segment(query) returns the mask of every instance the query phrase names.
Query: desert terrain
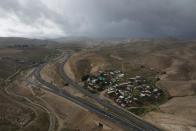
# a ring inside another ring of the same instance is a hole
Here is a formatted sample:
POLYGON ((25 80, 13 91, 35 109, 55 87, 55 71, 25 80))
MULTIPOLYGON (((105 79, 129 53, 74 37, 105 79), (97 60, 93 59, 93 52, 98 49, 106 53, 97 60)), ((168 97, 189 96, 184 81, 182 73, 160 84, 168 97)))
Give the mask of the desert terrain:
POLYGON ((195 58, 196 54, 195 49, 195 41, 186 41, 166 39, 149 39, 145 40, 129 40, 125 41, 102 43, 101 47, 82 51, 73 55, 66 65, 67 72, 70 72, 72 79, 81 82, 81 77, 84 75, 99 71, 99 70, 112 69, 117 69, 132 75, 153 76, 157 74, 151 72, 139 69, 140 65, 145 65, 154 69, 166 72, 166 74, 158 75, 160 81, 156 83, 158 87, 164 90, 168 93, 168 98, 162 103, 156 105, 156 110, 149 111, 144 113, 140 115, 141 118, 165 128, 165 130, 170 130, 174 131, 185 130, 189 131, 196 130, 195 125, 196 125, 195 120, 196 111, 195 100, 195 70, 195 65, 196 63, 195 58))
POLYGON ((196 27, 196 0, 78 0, 0 0, 0 131, 196 131, 196 27))
POLYGON ((17 38, 1 38, 0 43, 0 83, 1 87, 0 91, 1 95, 0 94, 1 100, 0 104, 1 108, 0 115, 1 119, 0 130, 4 131, 8 131, 19 130, 24 131, 35 130, 39 131, 43 130, 47 130, 49 126, 49 118, 48 114, 44 109, 39 106, 35 105, 36 101, 32 94, 30 89, 27 83, 25 83, 26 79, 26 75, 30 68, 33 68, 49 59, 58 55, 58 52, 55 50, 43 47, 42 44, 47 44, 40 40, 30 43, 28 39, 19 38, 15 40, 17 38))
POLYGON ((79 130, 92 131, 119 131, 128 129, 86 108, 60 96, 46 90, 40 88, 40 84, 37 85, 32 83, 39 83, 35 76, 30 75, 41 64, 46 64, 40 72, 40 78, 50 84, 72 95, 104 110, 108 110, 102 105, 84 94, 62 79, 59 73, 59 65, 70 55, 72 55, 65 64, 63 69, 69 77, 80 85, 84 86, 82 79, 83 76, 95 73, 101 70, 119 70, 126 73, 131 77, 138 76, 142 76, 146 78, 159 78, 160 80, 156 82, 156 86, 160 89, 164 91, 164 96, 162 100, 158 102, 134 107, 125 108, 120 106, 106 95, 107 91, 99 92, 95 95, 113 105, 128 113, 140 119, 148 122, 158 127, 163 130, 174 131, 194 131, 196 125, 195 121, 196 109, 195 103, 196 97, 196 71, 195 64, 196 50, 195 41, 186 41, 170 39, 138 39, 134 40, 99 40, 83 44, 81 43, 70 43, 48 44, 32 46, 20 45, 12 44, 8 46, 2 44, 0 49, 1 75, 1 88, 0 92, 1 100, 0 105, 2 109, 0 113, 1 120, 0 129, 15 130, 41 131, 50 130, 64 131, 71 130, 75 131, 79 130), (56 60, 48 63, 48 61, 60 57, 56 60), (66 56, 61 57, 65 52, 66 56), (104 124, 100 127, 99 123, 104 124), (144 66, 147 68, 140 68, 144 66))
MULTIPOLYGON (((72 45, 74 44, 62 44, 56 45, 52 44, 44 43, 43 42, 44 46, 40 45, 42 41, 37 45, 32 43, 34 46, 28 46, 32 44, 27 42, 22 39, 23 44, 22 45, 18 43, 14 44, 11 41, 9 44, 9 39, 6 39, 7 44, 2 44, 0 49, 1 63, 1 89, 0 91, 2 100, 0 104, 1 108, 1 119, 0 130, 6 130, 10 131, 14 130, 35 131, 43 131, 50 130, 65 131, 69 130, 74 131, 83 130, 92 131, 99 131, 101 130, 106 131, 115 130, 120 131, 124 129, 119 126, 117 126, 112 122, 94 113, 83 107, 61 97, 49 92, 36 87, 29 82, 28 78, 32 71, 38 66, 58 56, 62 53, 57 49, 80 50, 80 47, 86 47, 80 44, 72 45), (99 127, 99 123, 103 124, 102 128, 99 127)), ((47 64, 44 68, 40 73, 41 77, 48 82, 76 96, 81 96, 87 101, 93 103, 93 101, 88 98, 81 93, 74 89, 61 79, 58 73, 58 68, 59 64, 64 58, 50 64, 47 64)), ((34 76, 32 79, 35 80, 34 76)))

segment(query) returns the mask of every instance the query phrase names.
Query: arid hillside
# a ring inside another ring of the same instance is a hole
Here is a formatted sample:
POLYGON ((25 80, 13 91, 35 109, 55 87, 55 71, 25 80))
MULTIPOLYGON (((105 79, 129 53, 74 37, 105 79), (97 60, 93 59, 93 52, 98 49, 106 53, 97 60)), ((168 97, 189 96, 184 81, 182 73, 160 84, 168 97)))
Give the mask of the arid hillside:
POLYGON ((42 63, 47 61, 53 57, 55 57, 58 52, 55 48, 49 47, 49 48, 45 46, 49 43, 44 41, 25 39, 23 40, 22 38, 18 39, 8 38, 0 38, 0 79, 4 79, 6 78, 13 73, 20 69, 25 70, 23 69, 27 69, 31 67, 34 67, 42 63))
POLYGON ((49 126, 49 117, 46 111, 39 107, 32 104, 23 98, 25 97, 32 101, 37 102, 36 96, 32 96, 32 92, 28 86, 29 85, 23 81, 26 81, 26 73, 30 71, 28 69, 36 67, 40 64, 45 62, 59 54, 59 53, 56 49, 45 47, 49 43, 41 40, 37 40, 18 38, 0 38, 0 110, 0 131, 11 131, 15 130, 28 131, 34 131, 32 130, 40 131, 47 130, 49 126))
POLYGON ((94 73, 100 70, 120 70, 127 73, 131 76, 135 76, 137 75, 149 77, 153 77, 155 76, 160 78, 160 81, 155 84, 159 87, 164 90, 168 93, 168 97, 166 101, 157 105, 156 110, 147 111, 142 114, 141 117, 146 120, 159 125, 167 130, 177 131, 182 130, 196 130, 195 126, 196 126, 195 118, 196 114, 195 92, 196 78, 196 63, 195 59, 196 55, 196 41, 189 41, 166 39, 146 39, 142 40, 133 40, 105 41, 99 42, 98 47, 95 43, 96 48, 89 48, 88 50, 84 50, 73 55, 66 65, 67 71, 73 80, 80 82, 82 77, 89 74, 94 73), (141 68, 141 66, 149 67, 147 68, 141 68), (157 72, 163 72, 158 74, 157 72))

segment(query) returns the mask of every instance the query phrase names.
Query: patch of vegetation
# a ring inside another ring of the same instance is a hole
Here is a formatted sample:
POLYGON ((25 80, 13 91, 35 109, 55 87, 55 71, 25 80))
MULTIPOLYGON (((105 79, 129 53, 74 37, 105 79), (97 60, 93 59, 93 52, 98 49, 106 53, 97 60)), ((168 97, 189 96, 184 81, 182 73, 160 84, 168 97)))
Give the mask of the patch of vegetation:
POLYGON ((169 95, 168 100, 170 100, 174 97, 172 96, 170 96, 169 95))
POLYGON ((89 77, 89 75, 85 75, 83 76, 82 76, 81 80, 84 81, 86 81, 89 77))
POLYGON ((69 86, 69 83, 64 83, 64 86, 69 86))
POLYGON ((137 115, 139 115, 144 114, 147 110, 144 108, 132 108, 134 109, 130 109, 129 111, 137 115))

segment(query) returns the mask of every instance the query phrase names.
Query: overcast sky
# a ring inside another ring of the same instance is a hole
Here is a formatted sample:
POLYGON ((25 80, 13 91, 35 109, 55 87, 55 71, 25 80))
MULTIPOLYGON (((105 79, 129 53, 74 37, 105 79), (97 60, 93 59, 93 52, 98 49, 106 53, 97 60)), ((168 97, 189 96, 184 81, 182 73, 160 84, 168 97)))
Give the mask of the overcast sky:
POLYGON ((132 38, 149 37, 173 37, 189 39, 195 39, 196 35, 196 0, 0 0, 0 36, 34 37, 35 38, 45 37, 50 38, 66 36, 77 36, 100 37, 128 37, 132 38))

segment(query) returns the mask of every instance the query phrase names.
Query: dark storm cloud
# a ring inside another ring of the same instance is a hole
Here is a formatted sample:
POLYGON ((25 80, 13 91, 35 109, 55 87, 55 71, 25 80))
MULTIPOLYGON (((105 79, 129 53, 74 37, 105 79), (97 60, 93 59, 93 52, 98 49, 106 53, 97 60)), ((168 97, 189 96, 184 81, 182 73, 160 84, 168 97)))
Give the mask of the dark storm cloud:
POLYGON ((190 38, 195 38, 196 30, 195 26, 196 24, 196 1, 194 0, 82 0, 78 1, 74 0, 32 0, 4 0, 0 2, 0 18, 5 20, 12 16, 16 17, 19 20, 18 25, 24 26, 28 26, 29 30, 33 29, 33 32, 23 31, 25 30, 21 28, 11 29, 15 27, 11 27, 4 22, 3 28, 4 32, 10 33, 15 34, 10 30, 15 30, 15 32, 21 32, 28 35, 32 37, 42 36, 46 37, 57 36, 79 36, 102 37, 165 37, 190 38), (49 29, 51 33, 47 33, 49 29))

